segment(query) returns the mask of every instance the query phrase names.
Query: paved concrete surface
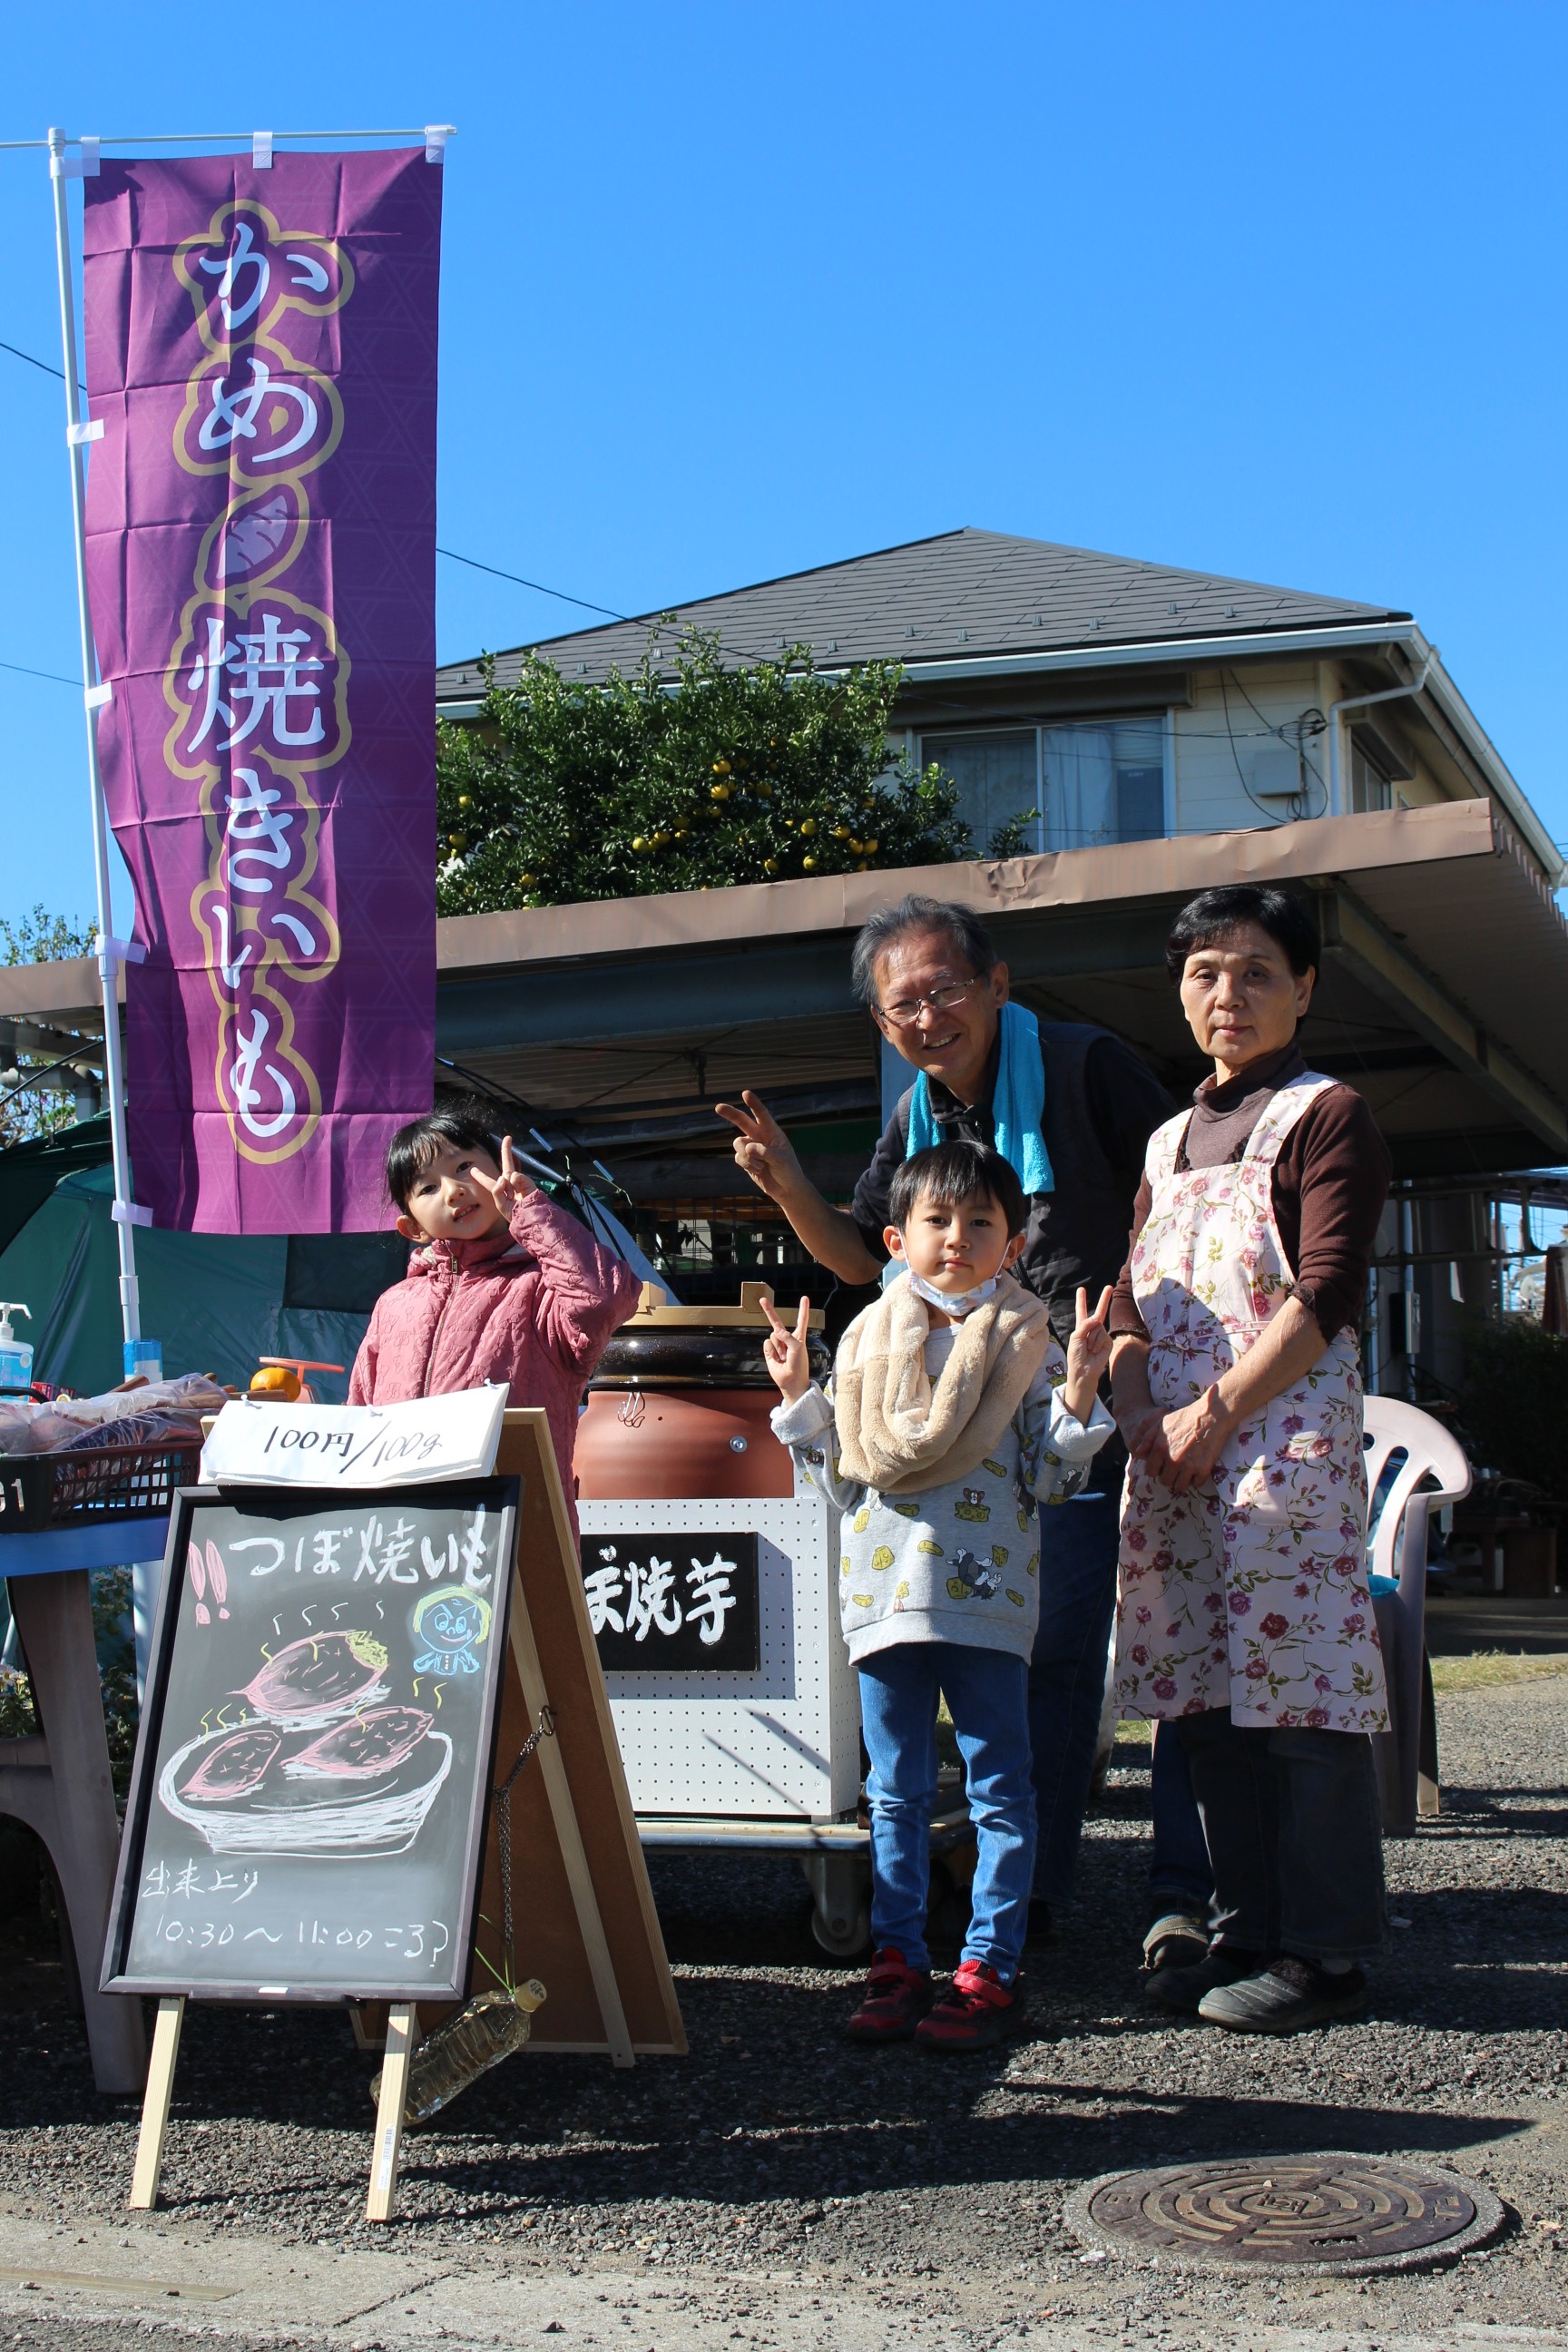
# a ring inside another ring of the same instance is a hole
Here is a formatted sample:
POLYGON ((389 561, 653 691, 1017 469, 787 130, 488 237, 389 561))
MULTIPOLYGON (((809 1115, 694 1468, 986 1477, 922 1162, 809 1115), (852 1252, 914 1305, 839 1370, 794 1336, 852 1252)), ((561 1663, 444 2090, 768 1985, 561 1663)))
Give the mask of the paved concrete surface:
POLYGON ((381 2352, 437 2344, 478 2352, 559 2339, 563 2352, 724 2352, 738 2343, 792 2352, 885 2352, 890 2347, 965 2347, 965 2352, 1067 2352, 1102 2344, 1157 2352, 1448 2352, 1473 2346, 1568 2352, 1568 2331, 1438 2316, 1416 2329, 1378 2326, 1378 2283, 1196 2279, 1154 2319, 1133 2318, 1121 2307, 1126 2269, 1086 2258, 1063 2278, 972 2287, 929 2276, 890 2282, 803 2269, 735 2275, 703 2267, 660 2278, 656 2264, 595 2263, 554 2267, 489 2251, 425 2260, 396 2251, 330 2252, 224 2242, 145 2217, 87 2228, 30 2222, 0 2213, 0 2338, 16 2352, 142 2352, 151 2336, 205 2352, 267 2352, 282 2346, 381 2352))

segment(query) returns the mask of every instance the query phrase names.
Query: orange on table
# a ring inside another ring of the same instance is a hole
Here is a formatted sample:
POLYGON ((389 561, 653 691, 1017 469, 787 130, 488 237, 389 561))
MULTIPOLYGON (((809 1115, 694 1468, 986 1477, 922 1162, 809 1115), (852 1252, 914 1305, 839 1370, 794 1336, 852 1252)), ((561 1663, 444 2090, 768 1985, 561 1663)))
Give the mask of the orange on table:
POLYGON ((252 1376, 248 1391, 253 1396, 270 1397, 282 1402, 316 1402, 313 1391, 303 1380, 304 1372, 319 1370, 340 1373, 346 1368, 341 1365, 305 1360, 262 1357, 258 1360, 261 1369, 252 1376))

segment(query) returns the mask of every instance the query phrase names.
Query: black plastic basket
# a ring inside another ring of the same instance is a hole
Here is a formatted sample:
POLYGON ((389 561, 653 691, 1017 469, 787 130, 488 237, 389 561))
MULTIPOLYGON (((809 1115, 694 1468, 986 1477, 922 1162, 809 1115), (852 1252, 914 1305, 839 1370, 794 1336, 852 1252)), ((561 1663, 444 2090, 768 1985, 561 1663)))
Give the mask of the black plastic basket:
POLYGON ((202 1442, 198 1433, 156 1444, 73 1448, 48 1454, 0 1456, 0 1574, 4 1574, 3 1538, 7 1534, 37 1533, 81 1523, 100 1524, 168 1514, 177 1487, 196 1483, 202 1442))

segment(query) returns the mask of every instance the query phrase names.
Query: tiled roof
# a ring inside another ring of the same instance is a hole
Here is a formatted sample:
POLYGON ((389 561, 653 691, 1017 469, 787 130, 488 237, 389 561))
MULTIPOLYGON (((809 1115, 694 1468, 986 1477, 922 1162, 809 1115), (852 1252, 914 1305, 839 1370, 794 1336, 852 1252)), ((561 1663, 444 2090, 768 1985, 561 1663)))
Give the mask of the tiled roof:
MULTIPOLYGON (((912 662, 1146 642, 1166 644, 1215 635, 1408 620, 1409 614, 1362 603, 1172 568, 970 527, 673 607, 674 626, 659 626, 659 646, 667 649, 688 622, 719 633, 727 656, 751 661, 804 641, 826 665, 883 657, 912 662)), ((614 664, 627 671, 639 661, 658 613, 537 642, 537 647, 566 675, 601 680, 614 664)), ((437 697, 455 699, 482 685, 474 659, 447 665, 437 672, 437 697)), ((500 683, 516 677, 521 647, 496 658, 500 683)))

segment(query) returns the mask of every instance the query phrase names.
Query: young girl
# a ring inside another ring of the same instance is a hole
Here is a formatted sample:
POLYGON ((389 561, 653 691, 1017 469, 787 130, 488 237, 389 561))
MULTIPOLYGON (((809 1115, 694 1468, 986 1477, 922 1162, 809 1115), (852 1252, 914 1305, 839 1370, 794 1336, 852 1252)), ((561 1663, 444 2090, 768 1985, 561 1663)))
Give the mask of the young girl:
POLYGON ((504 1381, 511 1406, 542 1406, 547 1416, 574 1527, 573 1463, 578 1401, 611 1335, 634 1312, 640 1290, 637 1277, 572 1215, 555 1206, 515 1164, 511 1138, 502 1139, 499 1163, 480 1105, 458 1102, 401 1128, 389 1147, 386 1188, 399 1211, 395 1229, 416 1246, 404 1281, 379 1298, 352 1371, 349 1402, 389 1402, 504 1381))

